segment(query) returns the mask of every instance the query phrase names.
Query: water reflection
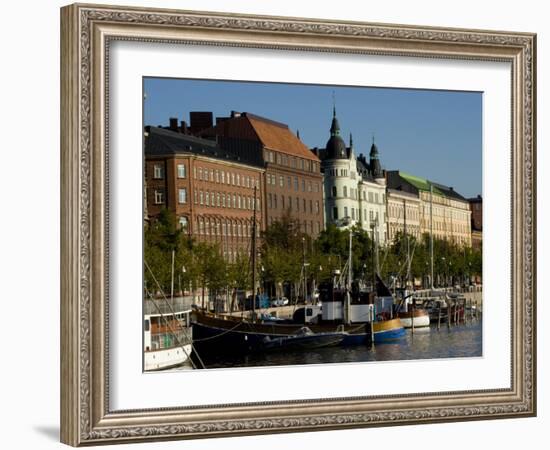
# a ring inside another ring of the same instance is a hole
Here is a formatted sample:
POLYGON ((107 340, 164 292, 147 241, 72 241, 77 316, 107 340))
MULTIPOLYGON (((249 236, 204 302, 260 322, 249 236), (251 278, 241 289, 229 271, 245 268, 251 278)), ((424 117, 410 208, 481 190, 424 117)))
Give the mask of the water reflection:
POLYGON ((482 356, 482 324, 480 320, 475 322, 449 328, 443 327, 439 330, 435 327, 416 329, 413 333, 408 329, 406 336, 395 341, 381 344, 371 347, 364 346, 342 347, 330 347, 307 351, 298 351, 279 353, 253 354, 244 356, 224 355, 200 355, 208 369, 219 368, 264 366, 277 366, 353 362, 409 360, 418 360, 440 358, 469 357, 477 357, 482 356))

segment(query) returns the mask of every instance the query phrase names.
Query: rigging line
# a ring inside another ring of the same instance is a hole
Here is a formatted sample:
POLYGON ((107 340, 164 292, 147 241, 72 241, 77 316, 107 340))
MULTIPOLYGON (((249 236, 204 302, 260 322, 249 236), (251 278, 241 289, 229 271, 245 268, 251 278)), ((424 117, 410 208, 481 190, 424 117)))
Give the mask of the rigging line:
MULTIPOLYGON (((172 307, 172 305, 168 301, 164 293, 164 292, 155 276, 151 269, 146 260, 144 260, 144 264, 153 278, 162 295, 164 300, 169 307, 169 308, 174 316, 175 318, 175 312, 172 307)), ((195 350, 195 353, 197 357, 203 368, 206 368, 200 356, 196 351, 194 348, 192 338, 191 339, 191 345, 193 350, 195 350)))
MULTIPOLYGON (((159 313, 161 317, 165 322, 170 332, 174 336, 179 347, 183 350, 187 357, 187 358, 191 363, 194 369, 196 369, 196 366, 192 360, 190 355, 187 351, 184 346, 179 339, 179 338, 164 315, 161 311, 160 308, 151 294, 147 288, 145 288, 147 294, 152 301, 154 305, 159 313)), ((176 320, 178 320, 177 318, 176 316, 176 320)), ((186 334, 185 332, 184 330, 184 334, 186 334)))

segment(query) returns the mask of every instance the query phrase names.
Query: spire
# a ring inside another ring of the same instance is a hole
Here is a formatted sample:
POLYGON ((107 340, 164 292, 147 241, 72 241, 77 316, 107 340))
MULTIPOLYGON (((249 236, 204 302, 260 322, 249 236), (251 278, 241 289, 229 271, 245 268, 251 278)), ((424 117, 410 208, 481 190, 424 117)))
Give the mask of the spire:
POLYGON ((378 149, 375 143, 374 132, 372 138, 372 143, 369 156, 370 157, 369 166, 374 178, 383 178, 383 173, 382 168, 379 159, 379 154, 378 149))
POLYGON ((378 149, 375 143, 375 137, 373 132, 372 139, 372 143, 369 156, 370 156, 371 159, 378 159, 378 149))
POLYGON ((353 139, 352 134, 350 131, 350 136, 349 140, 350 144, 350 148, 353 148, 353 139))

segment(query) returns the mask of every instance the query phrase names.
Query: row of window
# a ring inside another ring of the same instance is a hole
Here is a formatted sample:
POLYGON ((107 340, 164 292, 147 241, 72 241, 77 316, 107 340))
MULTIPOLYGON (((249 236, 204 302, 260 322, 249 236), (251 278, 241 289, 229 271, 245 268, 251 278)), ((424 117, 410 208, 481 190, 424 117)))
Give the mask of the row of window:
MULTIPOLYGON (((449 222, 433 221, 433 227, 434 231, 450 232, 457 233, 471 233, 471 228, 469 224, 467 226, 466 224, 449 222)), ((430 223, 429 219, 422 222, 426 229, 430 227, 430 223)))
POLYGON ((256 202, 256 210, 259 211, 261 203, 260 199, 255 199, 251 196, 245 196, 243 195, 220 192, 200 191, 194 190, 194 203, 197 204, 214 207, 228 208, 241 209, 253 211, 256 202))
POLYGON ((294 198, 290 196, 286 197, 283 195, 280 196, 280 201, 278 195, 269 193, 267 200, 269 209, 278 209, 280 205, 282 210, 290 209, 291 211, 308 213, 308 204, 309 206, 309 214, 320 214, 320 203, 317 199, 314 204, 313 200, 309 200, 309 202, 304 198, 300 200, 299 196, 294 198))
MULTIPOLYGON (((346 169, 339 169, 335 168, 337 169, 330 169, 325 171, 326 174, 333 177, 347 177, 348 175, 348 170, 346 169)), ((356 177, 356 172, 352 171, 350 177, 353 179, 357 178, 356 177)))
MULTIPOLYGON (((155 165, 154 163, 153 174, 153 178, 156 179, 163 179, 165 178, 165 174, 164 163, 156 163, 155 165)), ((185 179, 187 176, 187 172, 185 164, 177 164, 177 178, 181 179, 185 179)))
MULTIPOLYGON (((297 177, 286 176, 286 188, 290 189, 294 188, 295 191, 299 191, 301 186, 302 192, 310 192, 314 192, 318 193, 320 190, 320 184, 317 182, 307 181, 307 184, 305 179, 300 179, 297 177)), ((277 175, 267 173, 266 178, 267 185, 276 186, 281 188, 285 188, 285 177, 282 175, 277 176, 277 175)))
POLYGON ((194 178, 203 181, 207 181, 235 186, 250 188, 259 187, 259 179, 251 176, 217 169, 198 167, 194 167, 194 178))
MULTIPOLYGON (((318 220, 315 224, 314 221, 304 221, 302 222, 298 222, 300 229, 301 232, 308 233, 315 233, 319 234, 321 231, 321 224, 318 220)), ((279 219, 272 217, 269 218, 269 223, 270 225, 277 221, 279 219)))
MULTIPOLYGON (((369 191, 367 196, 367 191, 362 191, 362 200, 367 201, 367 197, 369 203, 385 203, 385 194, 380 194, 380 196, 378 192, 374 192, 369 191)), ((358 199, 359 193, 358 189, 354 188, 349 188, 349 191, 347 186, 343 186, 341 191, 342 197, 347 198, 349 192, 349 198, 356 200, 358 199)), ((336 199, 339 195, 337 186, 332 186, 332 197, 336 199)))
MULTIPOLYGON (((251 237, 252 235, 253 224, 249 221, 239 222, 241 221, 218 219, 211 219, 198 217, 196 224, 196 231, 198 235, 215 236, 242 237, 251 237)), ((259 227, 258 225, 256 235, 259 236, 259 227)))
MULTIPOLYGON (((388 209, 389 217, 395 217, 393 218, 403 219, 404 214, 403 205, 396 205, 392 204, 388 205, 388 209)), ((413 220, 419 220, 419 216, 420 216, 418 208, 412 207, 406 207, 406 218, 413 220)))
MULTIPOLYGON (((343 215, 340 217, 339 214, 339 207, 333 207, 332 214, 332 219, 335 221, 339 219, 349 218, 353 219, 351 220, 366 221, 367 219, 367 209, 363 209, 363 214, 361 217, 361 210, 354 208, 348 208, 346 205, 343 209, 343 215), (351 213, 351 215, 348 214, 351 213)), ((379 212, 372 210, 368 210, 368 216, 371 223, 379 220, 379 212)), ((384 212, 384 217, 386 220, 386 215, 384 212)))
POLYGON ((301 158, 288 155, 270 150, 265 150, 265 160, 270 163, 275 163, 279 165, 310 172, 319 172, 319 166, 317 162, 306 159, 301 158))

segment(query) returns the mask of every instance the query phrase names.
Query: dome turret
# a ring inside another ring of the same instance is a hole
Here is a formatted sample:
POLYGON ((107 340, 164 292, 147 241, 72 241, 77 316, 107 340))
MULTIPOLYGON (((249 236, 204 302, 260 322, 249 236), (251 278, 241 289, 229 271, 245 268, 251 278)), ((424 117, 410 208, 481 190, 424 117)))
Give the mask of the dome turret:
POLYGON ((326 159, 347 159, 348 156, 346 146, 344 141, 340 135, 340 128, 338 120, 336 116, 336 111, 334 106, 333 111, 333 117, 331 126, 330 131, 330 137, 326 145, 326 159))

